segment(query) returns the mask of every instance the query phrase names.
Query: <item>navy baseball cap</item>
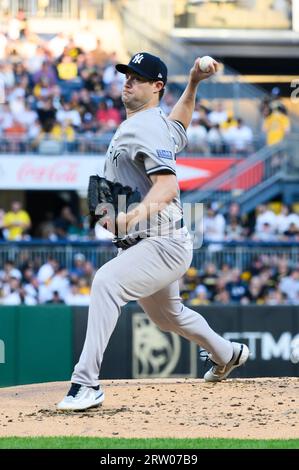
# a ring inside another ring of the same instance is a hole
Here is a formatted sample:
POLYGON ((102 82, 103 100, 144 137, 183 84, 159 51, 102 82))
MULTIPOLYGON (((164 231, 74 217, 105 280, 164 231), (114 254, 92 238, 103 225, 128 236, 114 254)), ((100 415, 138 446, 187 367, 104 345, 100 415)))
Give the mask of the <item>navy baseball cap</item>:
POLYGON ((128 64, 116 64, 116 70, 124 74, 128 72, 128 70, 132 70, 141 76, 151 80, 157 81, 161 80, 165 85, 167 81, 167 67, 163 61, 158 57, 148 53, 144 52, 140 52, 133 56, 128 64))

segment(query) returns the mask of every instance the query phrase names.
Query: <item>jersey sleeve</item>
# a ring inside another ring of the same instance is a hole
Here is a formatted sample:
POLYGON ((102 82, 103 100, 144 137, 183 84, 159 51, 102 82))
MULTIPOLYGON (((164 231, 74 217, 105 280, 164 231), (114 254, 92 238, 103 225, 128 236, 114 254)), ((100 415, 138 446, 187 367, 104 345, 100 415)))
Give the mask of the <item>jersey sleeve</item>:
POLYGON ((187 136, 186 130, 182 123, 179 121, 167 119, 168 124, 170 128, 170 131, 175 143, 176 147, 176 153, 182 151, 187 144, 188 141, 187 136))
POLYGON ((139 126, 135 130, 135 143, 132 157, 143 160, 144 166, 147 174, 149 175, 155 173, 164 172, 176 174, 176 161, 175 163, 177 148, 183 139, 179 139, 178 135, 184 132, 178 127, 183 125, 164 119, 158 119, 148 124, 139 126))

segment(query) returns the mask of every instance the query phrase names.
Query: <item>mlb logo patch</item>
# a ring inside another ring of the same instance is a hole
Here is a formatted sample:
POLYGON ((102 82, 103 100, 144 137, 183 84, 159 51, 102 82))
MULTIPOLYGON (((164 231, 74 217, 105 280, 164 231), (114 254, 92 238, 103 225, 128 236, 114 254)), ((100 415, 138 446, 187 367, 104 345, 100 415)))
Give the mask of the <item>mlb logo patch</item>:
POLYGON ((172 160, 173 159, 173 155, 171 151, 159 149, 156 150, 158 156, 163 159, 168 159, 172 160))

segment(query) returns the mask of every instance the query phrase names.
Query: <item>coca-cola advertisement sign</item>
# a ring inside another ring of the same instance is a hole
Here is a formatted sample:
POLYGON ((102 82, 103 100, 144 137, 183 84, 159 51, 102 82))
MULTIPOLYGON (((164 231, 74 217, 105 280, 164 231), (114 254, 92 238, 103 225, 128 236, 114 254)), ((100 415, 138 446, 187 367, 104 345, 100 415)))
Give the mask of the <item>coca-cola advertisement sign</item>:
POLYGON ((95 156, 82 156, 66 158, 62 157, 51 157, 25 156, 21 157, 9 156, 2 156, 0 159, 0 189, 42 189, 53 190, 57 189, 82 190, 86 190, 88 183, 88 179, 91 174, 101 173, 103 170, 104 158, 95 156))
POLYGON ((56 162, 52 164, 47 165, 42 162, 27 161, 22 164, 18 170, 17 175, 17 179, 20 183, 24 183, 28 182, 33 183, 45 183, 50 182, 56 184, 64 183, 67 184, 71 183, 75 183, 79 180, 80 166, 80 162, 64 161, 56 162))

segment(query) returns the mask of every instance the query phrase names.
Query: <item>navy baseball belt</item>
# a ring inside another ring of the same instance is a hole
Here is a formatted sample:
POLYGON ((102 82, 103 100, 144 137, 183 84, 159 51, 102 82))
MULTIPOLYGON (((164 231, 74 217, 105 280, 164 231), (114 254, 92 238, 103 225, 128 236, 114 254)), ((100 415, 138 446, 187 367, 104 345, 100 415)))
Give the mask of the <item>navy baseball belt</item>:
MULTIPOLYGON (((111 241, 117 246, 117 247, 122 249, 125 250, 132 246, 136 245, 138 243, 142 240, 148 237, 150 237, 150 235, 143 234, 143 236, 139 236, 139 235, 135 237, 133 236, 128 236, 124 238, 116 238, 111 241)), ((184 227, 184 222, 183 217, 175 222, 174 227, 175 230, 178 230, 184 227)))

